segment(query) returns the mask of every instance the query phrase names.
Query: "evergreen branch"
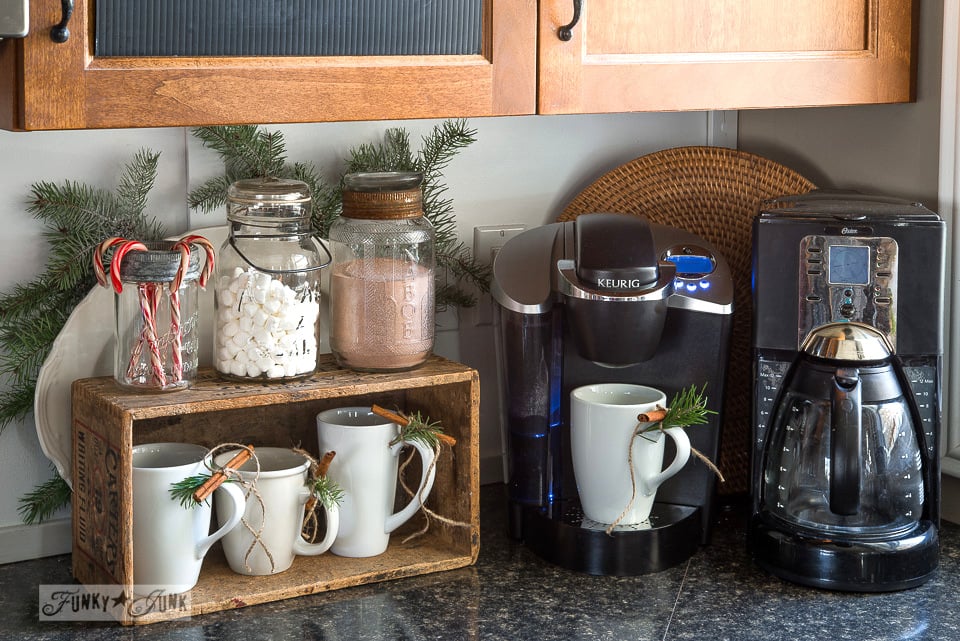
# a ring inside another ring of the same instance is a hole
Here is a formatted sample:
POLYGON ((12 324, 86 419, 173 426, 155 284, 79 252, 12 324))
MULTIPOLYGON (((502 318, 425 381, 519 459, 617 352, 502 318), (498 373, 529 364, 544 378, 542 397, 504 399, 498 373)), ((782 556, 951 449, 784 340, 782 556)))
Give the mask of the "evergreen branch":
POLYGON ((26 284, 16 284, 9 293, 0 293, 0 324, 15 323, 21 319, 47 316, 48 312, 61 310, 75 305, 73 293, 55 288, 44 275, 26 284))
POLYGON ((383 140, 377 144, 363 143, 350 150, 350 158, 347 163, 347 173, 395 171, 420 171, 411 152, 408 132, 400 128, 392 128, 385 131, 383 140))
POLYGON ((59 510, 69 504, 71 499, 71 491, 68 485, 58 474, 53 477, 19 499, 18 513, 24 523, 30 525, 37 524, 47 519, 59 510))
POLYGON ((46 222, 50 231, 66 234, 77 228, 91 229, 91 231, 105 230, 105 221, 116 217, 116 204, 110 192, 69 181, 61 185, 45 182, 36 183, 31 188, 31 196, 26 210, 39 220, 46 222))
MULTIPOLYGON (((194 495, 198 489, 212 477, 210 473, 191 476, 177 482, 171 484, 169 491, 172 499, 178 501, 181 507, 188 509, 195 507, 200 504, 194 499, 194 495)), ((229 482, 232 480, 228 478, 223 482, 229 482)))
POLYGON ((22 327, 5 325, 0 331, 0 343, 6 352, 0 360, 0 374, 12 376, 17 383, 23 383, 34 380, 49 352, 50 347, 62 328, 66 317, 62 315, 34 318, 31 331, 25 332, 22 327))
POLYGON ((660 408, 661 411, 665 409, 665 416, 658 422, 653 423, 641 430, 641 434, 652 431, 669 429, 675 427, 685 427, 707 423, 709 415, 718 413, 706 408, 708 400, 705 395, 706 384, 698 391, 694 385, 677 393, 670 402, 668 408, 660 408))
POLYGON ((274 176, 279 176, 284 164, 285 146, 281 132, 269 132, 252 125, 213 126, 200 127, 193 130, 194 135, 201 139, 204 145, 216 151, 223 161, 229 174, 250 178, 274 176))
POLYGON ((492 275, 492 267, 488 264, 481 264, 475 260, 470 249, 464 243, 456 243, 455 245, 445 248, 442 253, 437 254, 437 264, 448 270, 453 277, 459 282, 466 280, 483 293, 489 292, 489 286, 492 275))
POLYGON ((707 423, 709 414, 716 414, 716 411, 706 409, 708 400, 705 394, 706 382, 699 391, 693 386, 681 391, 675 395, 667 409, 667 413, 663 420, 664 428, 677 427, 684 427, 707 423))
POLYGON ((476 141, 476 130, 469 128, 466 119, 446 120, 434 127, 430 134, 424 137, 422 147, 417 157, 417 166, 424 174, 428 182, 433 182, 433 178, 440 176, 449 163, 458 152, 476 141))
POLYGON ((462 308, 470 308, 477 304, 477 298, 473 296, 463 289, 455 285, 435 283, 435 302, 436 306, 439 310, 443 310, 446 306, 450 306, 462 308))
MULTIPOLYGON (((55 340, 73 309, 87 295, 94 283, 91 255, 97 244, 107 237, 117 236, 145 241, 163 238, 163 227, 158 220, 144 216, 148 194, 155 183, 159 154, 141 149, 126 166, 119 180, 115 193, 70 181, 59 184, 41 181, 31 185, 27 211, 44 223, 43 235, 50 247, 47 268, 34 280, 0 295, 0 373, 7 378, 7 387, 0 395, 0 432, 13 421, 20 419, 33 409, 37 375, 55 340)), ((70 501, 70 489, 62 478, 57 476, 20 498, 19 512, 25 523, 41 522, 70 501)))
POLYGON ((225 207, 227 202, 227 189, 232 182, 231 178, 225 175, 208 180, 199 187, 191 191, 188 195, 188 206, 192 209, 198 209, 203 213, 208 213, 225 207))
POLYGON ((314 479, 312 488, 313 494, 324 507, 329 510, 335 505, 340 505, 344 497, 344 491, 334 482, 326 476, 324 476, 314 479))
POLYGON ((34 409, 35 382, 10 384, 7 389, 0 393, 0 432, 13 422, 21 419, 34 409))
POLYGON ((141 148, 135 155, 133 159, 126 167, 119 181, 116 193, 117 202, 120 210, 139 217, 146 210, 147 197, 155 183, 160 154, 141 148))
POLYGON ((439 422, 434 422, 430 420, 429 415, 425 417, 418 411, 407 417, 408 421, 406 425, 401 425, 399 433, 391 442, 390 446, 400 442, 407 442, 418 441, 430 448, 435 449, 439 444, 443 436, 443 430, 439 422))

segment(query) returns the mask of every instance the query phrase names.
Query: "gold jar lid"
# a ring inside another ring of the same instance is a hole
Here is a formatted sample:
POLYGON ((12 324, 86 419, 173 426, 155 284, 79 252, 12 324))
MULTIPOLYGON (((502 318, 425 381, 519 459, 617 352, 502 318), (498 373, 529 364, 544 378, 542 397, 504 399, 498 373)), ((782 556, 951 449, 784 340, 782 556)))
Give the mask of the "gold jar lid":
POLYGON ((393 220, 419 217, 423 215, 422 204, 422 190, 423 174, 418 172, 361 172, 348 174, 344 178, 344 186, 342 196, 342 215, 351 218, 393 220))

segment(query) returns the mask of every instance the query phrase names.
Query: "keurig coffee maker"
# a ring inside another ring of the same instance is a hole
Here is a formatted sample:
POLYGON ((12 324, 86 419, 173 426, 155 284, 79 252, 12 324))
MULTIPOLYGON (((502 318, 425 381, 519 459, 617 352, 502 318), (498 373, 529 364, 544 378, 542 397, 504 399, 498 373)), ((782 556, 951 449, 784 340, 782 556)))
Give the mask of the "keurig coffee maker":
POLYGON ((940 386, 943 329, 944 222, 920 204, 856 194, 815 193, 778 199, 765 204, 754 224, 754 336, 755 380, 752 471, 752 513, 747 544, 756 563, 780 577, 806 585, 849 591, 890 591, 916 586, 928 579, 938 566, 940 386))
MULTIPOLYGON (((510 533, 548 561, 591 574, 634 575, 658 571, 686 560, 710 535, 716 476, 703 462, 692 457, 679 473, 660 485, 649 520, 628 526, 618 525, 607 535, 609 525, 589 521, 580 510, 570 451, 570 392, 577 387, 600 383, 632 383, 658 388, 669 398, 692 386, 706 389, 710 422, 686 428, 692 446, 715 462, 718 451, 733 295, 731 274, 725 261, 705 240, 679 229, 650 223, 643 217, 624 214, 595 213, 526 231, 505 244, 495 260, 492 291, 497 305, 497 341, 509 462, 510 533)), ((674 459, 669 448, 665 460, 674 459)))

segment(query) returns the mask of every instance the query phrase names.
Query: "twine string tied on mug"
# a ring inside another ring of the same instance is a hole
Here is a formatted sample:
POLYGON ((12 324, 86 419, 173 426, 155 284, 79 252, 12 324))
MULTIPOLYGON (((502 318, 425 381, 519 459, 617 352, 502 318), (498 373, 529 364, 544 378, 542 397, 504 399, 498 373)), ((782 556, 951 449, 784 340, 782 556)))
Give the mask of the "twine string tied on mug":
POLYGON ((227 481, 236 482, 245 489, 244 498, 249 500, 250 495, 254 496, 261 509, 262 518, 258 528, 254 529, 245 516, 241 519, 241 523, 252 536, 252 540, 244 556, 244 564, 248 571, 253 572, 248 560, 257 546, 261 547, 271 566, 271 572, 275 570, 276 564, 272 555, 262 538, 263 529, 266 521, 266 511, 264 501, 256 485, 261 472, 260 462, 252 446, 235 443, 223 443, 211 449, 208 458, 210 462, 206 465, 211 472, 211 478, 197 491, 193 498, 199 502, 210 495, 220 484, 227 481), (242 450, 222 467, 214 467, 212 463, 215 451, 238 449, 242 450), (251 459, 255 462, 255 472, 253 478, 249 481, 244 480, 238 468, 251 459), (196 495, 201 494, 201 488, 206 493, 198 500, 196 495))
POLYGON ((318 460, 305 450, 299 447, 293 447, 293 451, 302 456, 309 462, 308 479, 308 484, 312 491, 311 496, 305 505, 305 518, 300 532, 308 542, 314 543, 319 532, 319 520, 315 509, 319 504, 329 508, 329 502, 339 503, 342 498, 342 491, 338 486, 327 479, 329 468, 336 455, 336 451, 328 451, 318 460))
MULTIPOLYGON (((427 476, 434 472, 443 444, 452 447, 456 444, 456 439, 442 432, 438 424, 422 418, 419 413, 409 417, 398 411, 391 411, 374 404, 371 408, 372 412, 399 425, 401 430, 394 442, 400 442, 418 439, 434 450, 434 456, 427 470, 427 476)), ((420 487, 418 499, 424 516, 424 527, 402 539, 402 543, 406 543, 425 534, 429 530, 431 518, 452 527, 472 528, 473 524, 449 518, 439 514, 427 507, 425 500, 424 486, 420 487)), ((411 498, 417 493, 406 484, 404 472, 415 456, 415 451, 411 451, 400 465, 398 474, 400 484, 407 496, 411 498)))
MULTIPOLYGON (((605 533, 612 536, 614 530, 631 510, 636 499, 637 483, 633 457, 634 445, 638 437, 653 440, 645 434, 655 431, 661 431, 676 427, 680 428, 708 422, 706 416, 717 412, 706 409, 707 400, 703 393, 705 386, 699 392, 692 386, 676 395, 668 408, 657 405, 654 410, 637 415, 637 422, 630 439, 627 454, 631 485, 631 496, 626 506, 619 516, 605 529, 605 533)), ((690 453, 703 462, 722 482, 726 481, 719 468, 703 453, 691 445, 690 453)))

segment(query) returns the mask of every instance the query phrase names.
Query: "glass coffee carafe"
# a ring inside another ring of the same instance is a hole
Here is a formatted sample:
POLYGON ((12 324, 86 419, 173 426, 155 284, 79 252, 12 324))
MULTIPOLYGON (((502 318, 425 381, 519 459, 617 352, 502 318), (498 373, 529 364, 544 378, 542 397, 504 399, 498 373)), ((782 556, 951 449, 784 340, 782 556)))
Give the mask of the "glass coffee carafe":
POLYGON ((897 536, 916 526, 922 514, 925 497, 921 456, 914 421, 892 362, 893 349, 883 333, 865 324, 851 322, 827 324, 809 333, 782 395, 768 438, 763 464, 762 508, 772 517, 787 524, 791 529, 816 536, 882 538, 897 536))

